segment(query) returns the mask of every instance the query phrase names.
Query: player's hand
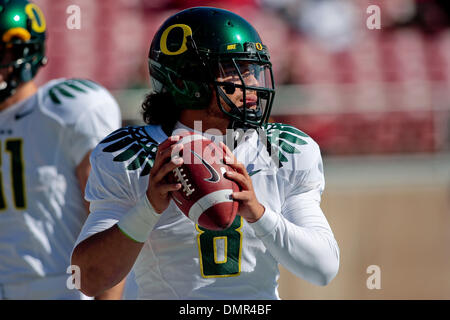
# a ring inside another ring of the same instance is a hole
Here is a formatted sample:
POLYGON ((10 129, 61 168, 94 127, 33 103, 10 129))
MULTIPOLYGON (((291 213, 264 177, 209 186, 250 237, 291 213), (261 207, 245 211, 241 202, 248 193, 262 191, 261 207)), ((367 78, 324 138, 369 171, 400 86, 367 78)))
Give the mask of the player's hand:
POLYGON ((226 177, 236 182, 240 187, 241 191, 232 193, 233 199, 239 202, 238 214, 242 216, 248 223, 256 222, 264 214, 265 208, 257 199, 253 187, 252 181, 245 167, 242 163, 238 162, 234 155, 224 143, 220 142, 220 145, 224 153, 224 162, 236 170, 235 172, 229 171, 225 173, 226 177))
POLYGON ((170 192, 178 190, 181 188, 181 183, 168 183, 166 179, 165 180, 166 175, 174 169, 181 166, 184 162, 182 157, 173 156, 180 153, 183 148, 182 144, 175 144, 180 140, 180 136, 171 136, 159 145, 153 166, 150 172, 149 184, 147 191, 147 196, 155 211, 160 214, 169 207, 170 199, 170 192))

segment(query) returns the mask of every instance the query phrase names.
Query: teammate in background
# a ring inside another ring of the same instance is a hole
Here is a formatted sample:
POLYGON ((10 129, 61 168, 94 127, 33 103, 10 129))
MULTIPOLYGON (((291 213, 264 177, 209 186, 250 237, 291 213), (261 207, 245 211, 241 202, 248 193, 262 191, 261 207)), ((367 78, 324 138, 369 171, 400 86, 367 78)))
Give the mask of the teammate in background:
POLYGON ((90 203, 91 212, 80 234, 72 256, 72 264, 81 267, 81 291, 92 296, 118 283, 133 266, 139 288, 139 298, 148 299, 278 299, 278 263, 298 276, 318 285, 326 285, 335 277, 339 266, 339 249, 329 225, 320 207, 321 194, 325 186, 320 149, 310 137, 294 127, 277 123, 267 123, 275 92, 269 53, 254 28, 242 18, 231 12, 217 8, 198 7, 182 11, 169 18, 160 28, 153 39, 149 55, 149 64, 153 91, 143 103, 145 126, 123 128, 110 135, 95 148, 91 156, 92 169, 86 189, 86 198, 90 203), (181 184, 168 184, 164 177, 183 163, 170 155, 180 150, 178 129, 195 130, 196 121, 201 121, 201 130, 208 138, 215 129, 215 142, 220 144, 226 153, 225 161, 238 171, 224 176, 238 183, 242 191, 233 193, 232 197, 239 202, 238 216, 228 230, 212 231, 201 228, 181 213, 170 199, 170 192, 181 188, 181 184), (227 129, 235 129, 232 143, 226 140, 227 129))
MULTIPOLYGON (((0 224, 0 299, 86 299, 78 290, 69 290, 66 283, 70 275, 66 271, 70 264, 70 255, 76 239, 87 216, 87 204, 82 198, 90 169, 89 156, 92 149, 106 135, 120 127, 121 122, 120 111, 114 98, 103 88, 94 82, 78 79, 57 79, 37 88, 33 80, 39 68, 46 64, 45 50, 46 24, 44 16, 38 6, 26 0, 0 0, 0 224)), ((115 291, 104 292, 103 297, 116 298, 115 291)))

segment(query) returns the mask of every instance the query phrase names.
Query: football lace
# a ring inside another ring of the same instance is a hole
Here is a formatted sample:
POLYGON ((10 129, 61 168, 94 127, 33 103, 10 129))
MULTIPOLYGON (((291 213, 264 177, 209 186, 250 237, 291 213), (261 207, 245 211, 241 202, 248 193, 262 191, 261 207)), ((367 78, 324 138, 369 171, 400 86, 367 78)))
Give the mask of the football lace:
POLYGON ((183 188, 182 190, 185 194, 186 196, 190 196, 195 190, 189 182, 189 180, 186 175, 187 174, 183 173, 183 168, 176 168, 172 171, 175 175, 177 182, 179 182, 181 183, 183 188))

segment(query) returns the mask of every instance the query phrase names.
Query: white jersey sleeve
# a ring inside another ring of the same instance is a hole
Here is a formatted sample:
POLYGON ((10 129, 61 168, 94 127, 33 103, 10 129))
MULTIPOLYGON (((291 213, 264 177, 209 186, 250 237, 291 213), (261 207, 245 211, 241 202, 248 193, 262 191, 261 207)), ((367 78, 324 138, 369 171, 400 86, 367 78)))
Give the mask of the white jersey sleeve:
MULTIPOLYGON (((133 147, 139 144, 131 136, 143 129, 140 127, 127 127, 115 131, 97 145, 90 156, 91 170, 88 180, 85 193, 85 199, 90 202, 90 214, 79 236, 75 246, 92 235, 101 232, 110 228, 117 223, 121 216, 135 206, 141 197, 145 195, 148 183, 148 174, 140 174, 146 170, 145 164, 138 170, 129 170, 130 162, 123 161, 127 156, 127 151, 122 150, 122 146, 132 154, 133 147)), ((137 161, 132 163, 139 163, 139 154, 129 155, 129 159, 134 159, 137 161)), ((150 144, 150 146, 156 146, 156 144, 150 144)))
POLYGON ((83 79, 60 79, 49 82, 44 88, 42 99, 45 112, 65 125, 65 136, 66 140, 62 145, 69 157, 72 159, 75 166, 79 164, 88 151, 92 150, 104 137, 121 126, 121 120, 120 109, 116 101, 108 91, 97 83, 83 79))
POLYGON ((251 225, 256 235, 264 244, 277 261, 293 273, 302 278, 319 285, 325 285, 335 277, 339 264, 339 249, 331 229, 320 207, 321 195, 324 189, 324 178, 322 160, 319 147, 314 140, 305 135, 301 137, 305 144, 297 146, 299 153, 292 155, 289 164, 280 170, 284 181, 284 189, 285 199, 280 213, 274 211, 267 207, 263 216, 257 221, 251 225))

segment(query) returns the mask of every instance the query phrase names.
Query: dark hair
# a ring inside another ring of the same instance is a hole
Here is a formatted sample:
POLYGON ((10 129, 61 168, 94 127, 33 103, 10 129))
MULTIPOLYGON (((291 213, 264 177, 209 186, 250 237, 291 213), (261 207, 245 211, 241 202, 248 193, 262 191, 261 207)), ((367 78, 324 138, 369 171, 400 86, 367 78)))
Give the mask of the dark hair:
POLYGON ((142 114, 143 120, 146 124, 161 125, 163 130, 167 133, 171 133, 174 127, 180 116, 181 110, 175 103, 171 95, 165 92, 161 93, 151 92, 153 93, 148 94, 142 104, 142 114))

